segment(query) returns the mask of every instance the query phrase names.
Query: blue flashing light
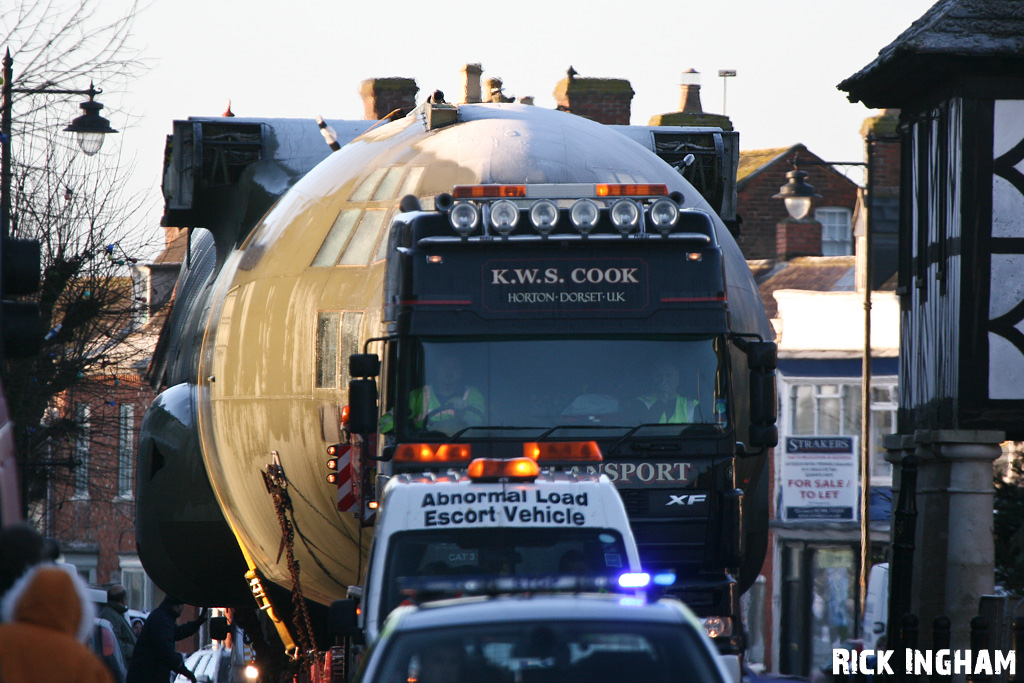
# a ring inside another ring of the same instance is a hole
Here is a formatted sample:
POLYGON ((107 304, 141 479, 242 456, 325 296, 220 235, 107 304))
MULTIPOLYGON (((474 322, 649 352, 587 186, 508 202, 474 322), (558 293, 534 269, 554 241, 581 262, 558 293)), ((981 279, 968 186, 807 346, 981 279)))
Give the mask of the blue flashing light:
POLYGON ((670 570, 666 572, 662 572, 654 575, 652 579, 653 583, 660 586, 671 586, 675 584, 676 580, 676 574, 670 570))
POLYGON ((639 572, 631 572, 620 575, 618 581, 621 588, 645 588, 650 582, 650 577, 647 573, 639 572))

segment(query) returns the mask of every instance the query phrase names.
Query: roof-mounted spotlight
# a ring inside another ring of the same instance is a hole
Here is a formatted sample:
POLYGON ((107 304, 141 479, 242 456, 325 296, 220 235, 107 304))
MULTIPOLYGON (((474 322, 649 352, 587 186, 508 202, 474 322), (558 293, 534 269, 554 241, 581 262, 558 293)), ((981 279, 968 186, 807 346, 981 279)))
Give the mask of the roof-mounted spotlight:
POLYGON ((490 205, 490 221, 495 231, 502 237, 506 237, 514 230, 519 218, 519 209, 514 203, 506 199, 502 199, 490 205))
POLYGON ((559 210, 556 204, 549 200, 539 200, 532 205, 529 212, 531 222, 537 232, 543 237, 547 237, 554 229, 557 223, 559 215, 559 210))
POLYGON ((662 198, 655 201, 649 208, 649 214, 651 222, 655 228, 661 233, 663 237, 667 237, 672 231, 678 221, 679 211, 677 204, 672 199, 662 198))
POLYGON ((572 206, 570 210, 570 218, 577 231, 585 238, 594 228, 599 220, 600 212, 598 205, 590 199, 582 198, 576 201, 572 206))
POLYGON ((449 220, 454 229, 461 237, 466 238, 475 230, 480 220, 480 212, 477 206, 471 202, 458 202, 453 205, 449 211, 449 220))
POLYGON ((623 236, 627 236, 638 226, 640 217, 640 210, 636 202, 630 199, 620 199, 611 205, 611 215, 612 223, 623 236))

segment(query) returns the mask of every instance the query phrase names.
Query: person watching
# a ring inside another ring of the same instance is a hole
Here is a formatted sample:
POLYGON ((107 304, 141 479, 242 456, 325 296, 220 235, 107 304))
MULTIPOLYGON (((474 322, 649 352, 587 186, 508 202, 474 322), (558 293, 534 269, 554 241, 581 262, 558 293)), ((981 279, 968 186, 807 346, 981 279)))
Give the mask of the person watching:
POLYGON ((195 674, 185 667, 183 656, 175 650, 175 642, 194 635, 205 621, 206 609, 202 607, 196 619, 180 625, 176 623, 183 611, 184 603, 168 595, 155 610, 150 613, 137 640, 136 645, 126 678, 127 683, 167 683, 172 673, 183 675, 194 683, 196 682, 195 674))
POLYGON ((410 392, 409 403, 414 426, 420 429, 426 428, 451 434, 464 427, 482 424, 484 417, 484 397, 476 387, 468 385, 463 379, 464 369, 461 360, 454 356, 441 356, 436 362, 435 369, 436 381, 410 392))
POLYGON ((107 589, 107 603, 100 608, 99 617, 105 619, 110 623, 116 637, 120 643, 122 654, 126 663, 130 663, 137 639, 137 635, 125 616, 128 609, 126 602, 127 598, 127 592, 124 586, 116 584, 107 589))
POLYGON ((642 408, 641 422, 646 424, 689 423, 693 422, 694 410, 698 404, 697 400, 687 398, 678 393, 679 383, 679 370, 669 362, 656 365, 652 377, 652 392, 638 398, 642 408))

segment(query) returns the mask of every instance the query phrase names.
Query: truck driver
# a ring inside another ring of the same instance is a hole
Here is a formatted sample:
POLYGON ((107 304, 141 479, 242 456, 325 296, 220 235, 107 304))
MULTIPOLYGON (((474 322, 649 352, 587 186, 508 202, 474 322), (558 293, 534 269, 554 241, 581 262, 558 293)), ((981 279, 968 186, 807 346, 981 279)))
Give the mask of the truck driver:
POLYGON ((691 423, 698 401, 678 394, 679 380, 679 370, 670 362, 661 362, 656 365, 652 374, 651 392, 638 398, 643 407, 641 420, 643 424, 691 423))
POLYGON ((476 387, 466 384, 463 378, 464 370, 462 361, 454 355, 445 355, 438 358, 434 367, 436 382, 410 391, 409 402, 413 423, 417 428, 441 431, 450 434, 465 427, 482 424, 484 420, 484 397, 476 387))

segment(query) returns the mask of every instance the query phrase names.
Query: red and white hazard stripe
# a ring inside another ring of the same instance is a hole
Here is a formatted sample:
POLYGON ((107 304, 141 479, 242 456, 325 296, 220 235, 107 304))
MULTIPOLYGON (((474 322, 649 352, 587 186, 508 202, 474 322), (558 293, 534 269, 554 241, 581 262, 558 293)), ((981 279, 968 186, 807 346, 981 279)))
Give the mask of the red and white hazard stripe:
POLYGON ((350 512, 357 509, 357 501, 353 485, 351 454, 351 446, 346 444, 341 446, 335 456, 337 463, 337 476, 336 481, 338 489, 336 499, 337 510, 344 512, 350 512))

